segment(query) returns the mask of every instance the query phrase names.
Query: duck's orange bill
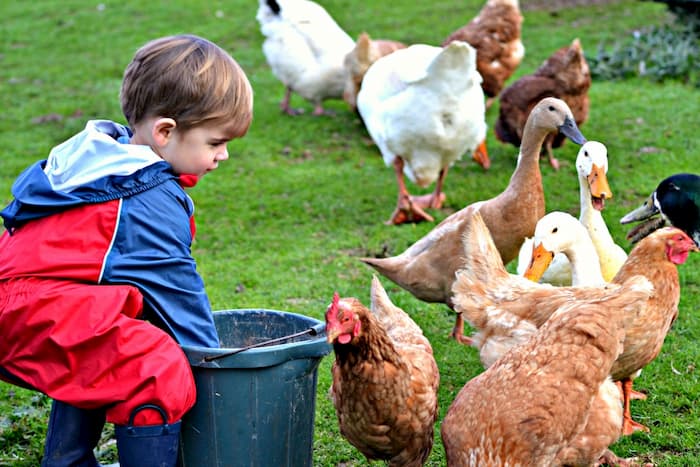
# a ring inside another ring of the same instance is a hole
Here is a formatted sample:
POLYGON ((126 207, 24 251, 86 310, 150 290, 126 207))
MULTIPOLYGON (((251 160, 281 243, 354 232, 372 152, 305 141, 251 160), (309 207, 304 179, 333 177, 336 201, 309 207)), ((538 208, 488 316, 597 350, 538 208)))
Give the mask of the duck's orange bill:
POLYGON ((609 199, 613 197, 613 194, 609 186, 606 174, 604 168, 593 164, 591 173, 590 173, 587 178, 592 196, 598 198, 609 199))
POLYGON ((551 263, 555 254, 549 251, 539 243, 533 250, 532 256, 530 264, 524 274, 524 277, 534 282, 538 282, 551 263))

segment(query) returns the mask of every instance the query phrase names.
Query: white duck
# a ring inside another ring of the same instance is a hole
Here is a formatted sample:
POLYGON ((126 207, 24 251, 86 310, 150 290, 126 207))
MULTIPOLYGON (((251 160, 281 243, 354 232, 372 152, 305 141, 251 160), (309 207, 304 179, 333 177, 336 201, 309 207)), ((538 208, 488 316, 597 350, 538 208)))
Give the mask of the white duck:
MULTIPOLYGON (((576 161, 580 190, 580 208, 579 221, 587 229, 597 253, 603 278, 606 282, 610 282, 627 258, 627 254, 624 249, 615 243, 608 229, 602 214, 606 199, 612 198, 612 193, 606 177, 608 166, 607 150, 604 144, 596 141, 588 141, 580 148, 576 161)), ((561 286, 572 285, 571 266, 565 255, 557 254, 539 281, 561 286)), ((528 267, 532 254, 532 238, 527 238, 519 252, 517 271, 522 275, 528 267)))
POLYGON ((484 142, 486 137, 485 98, 481 86, 482 79, 476 68, 476 50, 466 42, 455 41, 444 48, 422 44, 417 44, 396 51, 379 59, 367 70, 357 97, 357 108, 370 135, 380 150, 386 165, 394 167, 399 190, 397 207, 388 224, 434 220, 424 209, 441 207, 445 197, 442 188, 448 168, 466 152, 474 153, 474 158, 486 168, 490 165, 484 142), (436 182, 434 193, 419 197, 412 197, 406 188, 404 175, 422 188, 436 182))
POLYGON ((333 98, 338 99, 342 98, 346 77, 343 61, 346 54, 354 48, 355 42, 335 21, 321 5, 309 0, 259 0, 259 8, 256 16, 265 39, 262 48, 267 61, 273 73, 286 87, 285 97, 279 105, 284 112, 293 115, 301 112, 290 107, 291 92, 295 92, 314 105, 314 116, 326 113, 322 104, 323 100, 333 98))
POLYGON ((563 255, 568 266, 569 278, 571 285, 580 286, 602 285, 606 282, 601 273, 598 255, 588 232, 582 223, 572 215, 561 211, 553 211, 544 216, 538 221, 532 241, 534 248, 529 266, 523 274, 526 278, 536 281, 540 278, 553 260, 558 255, 563 255))

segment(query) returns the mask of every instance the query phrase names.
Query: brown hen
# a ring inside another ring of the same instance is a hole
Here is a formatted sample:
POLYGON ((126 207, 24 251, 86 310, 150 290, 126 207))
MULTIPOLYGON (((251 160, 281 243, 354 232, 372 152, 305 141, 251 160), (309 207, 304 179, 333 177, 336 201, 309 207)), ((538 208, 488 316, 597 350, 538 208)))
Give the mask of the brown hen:
POLYGON ((449 466, 477 466, 482 467, 514 465, 546 466, 555 465, 591 465, 607 452, 608 446, 620 437, 619 424, 605 433, 597 432, 603 425, 591 423, 617 404, 617 418, 613 413, 612 420, 621 423, 619 394, 609 378, 611 366, 621 351, 624 337, 624 315, 638 313, 652 292, 652 285, 644 277, 634 277, 619 288, 608 291, 588 303, 571 302, 558 309, 529 341, 513 348, 484 372, 466 384, 451 405, 442 423, 441 433, 449 466))
POLYGON ((453 288, 454 309, 478 331, 473 337, 460 339, 479 349, 482 363, 488 367, 512 347, 527 341, 552 315, 562 305, 572 302, 580 303, 596 300, 635 275, 645 276, 654 286, 654 292, 640 312, 626 316, 624 350, 612 366, 611 376, 623 386, 624 418, 623 433, 629 434, 635 431, 649 429, 632 420, 630 410, 631 382, 641 369, 655 359, 678 312, 680 289, 677 266, 685 261, 690 251, 697 251, 695 244, 684 232, 675 228, 661 229, 637 244, 618 273, 609 285, 594 287, 554 287, 547 284, 539 284, 509 273, 504 267, 487 228, 480 215, 475 213, 463 238, 465 263, 459 271, 453 288))
POLYGON ((363 32, 359 36, 353 49, 344 57, 344 66, 347 74, 345 88, 343 94, 343 98, 353 111, 357 111, 357 95, 361 87, 362 80, 369 67, 378 59, 395 51, 406 47, 406 45, 398 41, 379 39, 371 39, 367 33, 363 32))
MULTIPOLYGON (((502 92, 499 99, 499 115, 494 127, 497 138, 504 143, 509 143, 517 147, 520 146, 527 117, 534 106, 544 97, 556 97, 565 101, 572 111, 577 125, 581 126, 589 117, 589 99, 588 92, 591 85, 591 79, 589 67, 579 40, 575 38, 570 46, 562 47, 551 56, 532 74, 521 77, 502 92)), ((551 149, 563 146, 565 138, 558 135, 551 135, 544 141, 543 150, 547 154, 550 163, 556 170, 560 167, 551 149)))
POLYGON ((466 41, 477 50, 477 68, 483 79, 481 85, 485 94, 488 98, 486 106, 490 106, 492 99, 500 93, 506 80, 512 75, 522 60, 525 50, 521 40, 521 27, 523 19, 519 7, 519 0, 488 0, 477 16, 468 23, 450 34, 441 45, 445 46, 455 40, 466 41))
POLYGON ((439 375, 431 345, 420 329, 406 313, 391 302, 377 277, 373 276, 371 293, 371 312, 356 298, 340 298, 336 294, 326 313, 326 330, 328 342, 333 344, 335 359, 332 371, 331 397, 335 406, 341 434, 370 460, 386 460, 389 466, 421 466, 429 456, 434 441, 434 424, 438 415, 437 394, 439 375))

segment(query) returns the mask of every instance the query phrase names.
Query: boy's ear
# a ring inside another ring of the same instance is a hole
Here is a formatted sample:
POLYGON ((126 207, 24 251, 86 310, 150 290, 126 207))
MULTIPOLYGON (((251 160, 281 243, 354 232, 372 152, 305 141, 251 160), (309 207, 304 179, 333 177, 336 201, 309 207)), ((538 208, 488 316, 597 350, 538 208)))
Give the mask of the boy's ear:
POLYGON ((173 137, 174 131, 177 125, 174 119, 162 117, 155 120, 151 129, 154 142, 159 146, 166 146, 172 137, 173 137))

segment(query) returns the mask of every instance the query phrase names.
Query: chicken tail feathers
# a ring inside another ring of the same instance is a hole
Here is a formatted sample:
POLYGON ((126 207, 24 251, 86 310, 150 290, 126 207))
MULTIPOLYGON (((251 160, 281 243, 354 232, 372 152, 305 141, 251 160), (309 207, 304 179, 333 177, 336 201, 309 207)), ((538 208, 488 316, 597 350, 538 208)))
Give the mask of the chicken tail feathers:
POLYGON ((266 4, 275 15, 279 15, 281 8, 277 1, 275 0, 266 0, 266 4))
POLYGON ((423 334, 421 329, 405 311, 393 304, 377 276, 373 275, 371 287, 371 310, 389 335, 396 339, 406 342, 416 339, 421 342, 423 341, 423 334), (406 336, 416 335, 416 337, 405 337, 399 338, 397 333, 406 336))
POLYGON ((509 277, 489 230, 480 213, 476 210, 466 222, 466 226, 462 237, 464 252, 464 261, 460 270, 456 271, 456 279, 452 287, 452 295, 454 302, 454 309, 460 313, 470 324, 478 329, 483 329, 487 323, 486 308, 492 304, 491 296, 486 292, 492 287, 500 284, 509 277))
POLYGON ((467 271, 479 281, 487 284, 493 280, 508 278, 508 273, 504 265, 499 252, 495 244, 490 231, 479 212, 475 210, 467 221, 462 238, 462 243, 465 259, 461 269, 467 271))

